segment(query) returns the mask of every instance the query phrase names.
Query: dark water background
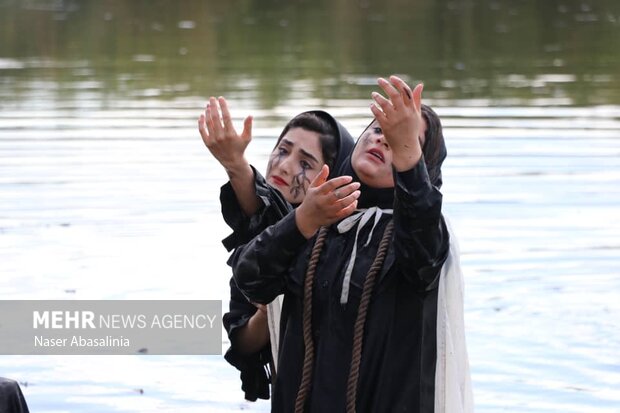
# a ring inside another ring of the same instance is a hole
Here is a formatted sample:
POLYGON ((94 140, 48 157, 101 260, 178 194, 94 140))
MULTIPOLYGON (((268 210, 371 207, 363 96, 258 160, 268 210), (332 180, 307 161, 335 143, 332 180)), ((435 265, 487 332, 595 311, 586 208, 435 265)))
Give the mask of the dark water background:
MULTIPOLYGON (((477 412, 620 412, 620 403, 620 115, 620 3, 614 0, 480 1, 350 1, 124 1, 0 0, 0 299, 226 299, 229 273, 220 241, 228 232, 219 215, 218 192, 226 176, 204 147, 196 130, 196 119, 209 95, 227 96, 237 125, 246 114, 255 115, 254 138, 247 155, 260 170, 285 120, 305 109, 322 108, 334 113, 356 136, 369 121, 370 91, 377 90, 376 77, 399 73, 412 83, 425 82, 424 100, 435 108, 443 120, 450 155, 444 167, 444 208, 459 236, 466 279, 466 322, 477 412)), ((155 357, 1 356, 0 375, 19 379, 33 412, 268 411, 268 403, 243 403, 236 372, 219 357, 155 357)))

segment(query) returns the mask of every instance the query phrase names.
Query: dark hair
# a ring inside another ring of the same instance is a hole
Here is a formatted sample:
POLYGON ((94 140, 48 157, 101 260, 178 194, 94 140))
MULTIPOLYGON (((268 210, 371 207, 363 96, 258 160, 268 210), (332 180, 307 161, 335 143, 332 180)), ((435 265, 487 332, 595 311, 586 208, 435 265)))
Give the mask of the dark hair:
POLYGON ((318 133, 324 162, 329 166, 330 170, 333 168, 335 159, 338 151, 338 131, 335 125, 326 118, 319 115, 319 112, 305 112, 296 116, 287 123, 278 139, 276 146, 282 138, 290 129, 297 128, 301 128, 305 130, 318 133))
POLYGON ((421 109, 422 115, 426 121, 427 127, 425 135, 425 141, 422 149, 430 180, 432 184, 438 187, 442 186, 441 166, 447 155, 447 151, 444 140, 441 122, 439 117, 432 108, 422 103, 421 109))

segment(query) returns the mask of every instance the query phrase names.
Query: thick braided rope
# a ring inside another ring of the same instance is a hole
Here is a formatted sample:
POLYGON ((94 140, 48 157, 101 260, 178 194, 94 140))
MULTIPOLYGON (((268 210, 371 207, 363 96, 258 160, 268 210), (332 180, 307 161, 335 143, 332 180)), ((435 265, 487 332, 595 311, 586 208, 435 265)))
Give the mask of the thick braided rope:
POLYGON ((364 332, 364 327, 368 310, 369 303, 377 276, 383 264, 388 248, 393 230, 394 224, 391 220, 386 227, 378 248, 377 254, 371 266, 364 282, 362 293, 354 328, 352 358, 347 386, 347 399, 346 403, 347 413, 355 413, 356 409, 356 397, 364 332))
POLYGON ((303 326, 304 358, 301 382, 297 395, 295 405, 295 413, 303 413, 305 404, 310 386, 314 361, 314 347, 311 322, 312 316, 312 293, 313 283, 317 265, 327 234, 327 227, 322 227, 318 235, 314 246, 312 250, 304 283, 303 300, 303 326))

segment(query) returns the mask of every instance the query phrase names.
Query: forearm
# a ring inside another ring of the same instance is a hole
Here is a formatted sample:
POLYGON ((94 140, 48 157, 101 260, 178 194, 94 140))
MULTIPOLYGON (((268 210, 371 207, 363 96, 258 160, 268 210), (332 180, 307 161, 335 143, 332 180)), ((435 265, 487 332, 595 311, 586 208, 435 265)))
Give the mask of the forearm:
POLYGON ((256 353, 269 343, 269 332, 266 312, 259 309, 254 314, 248 321, 246 325, 238 330, 232 342, 233 347, 237 349, 241 354, 246 355, 256 353))
POLYGON ((254 172, 250 165, 245 160, 236 165, 225 168, 227 173, 232 187, 241 209, 246 216, 252 216, 259 209, 259 202, 254 183, 254 172))
POLYGON ((276 223, 288 214, 292 209, 291 205, 285 200, 279 192, 268 184, 263 176, 250 165, 252 176, 252 189, 241 190, 240 193, 248 193, 252 192, 258 205, 254 213, 248 216, 242 207, 231 182, 227 182, 221 189, 220 198, 222 215, 225 221, 234 232, 222 241, 229 252, 239 246, 247 243, 266 228, 276 223))
POLYGON ((393 150, 393 156, 392 163, 396 172, 405 172, 414 168, 420 161, 422 157, 422 151, 416 137, 412 136, 409 142, 397 142, 397 144, 391 143, 396 146, 393 150))
POLYGON ((396 233, 395 234, 396 257, 399 268, 406 269, 405 276, 422 289, 435 288, 438 275, 447 256, 449 248, 449 235, 441 213, 442 201, 442 195, 437 188, 431 185, 423 158, 415 166, 406 172, 395 173, 396 190, 394 216, 396 233))
POLYGON ((306 240, 296 227, 294 213, 290 213, 279 222, 269 227, 248 243, 237 248, 228 263, 233 267, 233 276, 239 288, 250 301, 262 304, 266 304, 270 302, 278 295, 284 292, 288 271, 301 249, 305 245, 306 240))

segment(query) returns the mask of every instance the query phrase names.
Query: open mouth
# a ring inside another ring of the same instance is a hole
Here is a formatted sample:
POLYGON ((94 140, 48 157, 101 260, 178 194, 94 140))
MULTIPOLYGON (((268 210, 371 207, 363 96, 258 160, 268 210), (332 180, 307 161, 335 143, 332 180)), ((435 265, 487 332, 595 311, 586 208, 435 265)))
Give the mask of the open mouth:
POLYGON ((380 162, 385 163, 385 159, 383 153, 379 150, 374 148, 367 151, 367 153, 373 157, 379 160, 380 162))

